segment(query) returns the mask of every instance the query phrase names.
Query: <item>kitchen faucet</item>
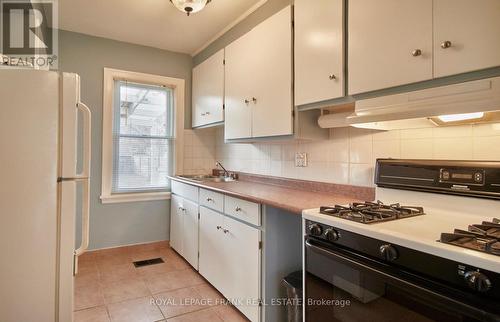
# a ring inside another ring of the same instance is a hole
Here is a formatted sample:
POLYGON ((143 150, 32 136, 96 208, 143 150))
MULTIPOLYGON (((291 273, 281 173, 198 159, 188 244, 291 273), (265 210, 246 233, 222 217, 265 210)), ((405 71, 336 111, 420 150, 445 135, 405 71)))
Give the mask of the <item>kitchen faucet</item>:
POLYGON ((224 176, 226 177, 230 177, 230 174, 218 160, 216 163, 216 167, 220 167, 224 172, 224 176))

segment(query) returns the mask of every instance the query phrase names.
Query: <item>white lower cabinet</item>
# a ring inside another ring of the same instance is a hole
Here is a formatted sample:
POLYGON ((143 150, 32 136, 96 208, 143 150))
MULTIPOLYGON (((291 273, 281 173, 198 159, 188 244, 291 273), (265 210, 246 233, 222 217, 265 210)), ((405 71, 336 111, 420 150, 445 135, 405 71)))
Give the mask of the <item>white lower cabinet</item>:
POLYGON ((180 254, 182 254, 182 248, 183 214, 182 210, 183 206, 183 198, 177 195, 171 195, 171 212, 170 235, 170 246, 180 254))
POLYGON ((260 242, 261 234, 259 229, 204 207, 200 207, 200 228, 199 232, 200 244, 199 272, 227 298, 232 301, 239 310, 251 321, 259 321, 260 313, 259 301, 260 297, 260 265, 261 255, 260 242))
POLYGON ((226 277, 223 271, 223 267, 227 267, 227 263, 224 263, 221 248, 223 244, 223 233, 221 229, 223 222, 223 215, 204 207, 200 207, 199 236, 200 247, 199 270, 200 274, 219 290, 222 294, 226 293, 224 282, 226 281, 226 277))
POLYGON ((245 224, 226 216, 223 223, 224 245, 223 245, 225 261, 227 265, 226 273, 227 285, 225 285, 227 296, 228 298, 236 300, 235 306, 248 318, 252 321, 259 321, 260 277, 260 249, 259 245, 260 239, 260 230, 251 226, 245 224))
POLYGON ((171 221, 170 246, 182 256, 196 269, 198 269, 198 205, 193 202, 174 194, 171 200, 171 221))
POLYGON ((196 269, 198 269, 198 223, 199 225, 198 216, 198 205, 195 203, 184 199, 183 204, 184 211, 183 228, 182 230, 183 234, 182 239, 183 243, 183 247, 182 256, 196 269))

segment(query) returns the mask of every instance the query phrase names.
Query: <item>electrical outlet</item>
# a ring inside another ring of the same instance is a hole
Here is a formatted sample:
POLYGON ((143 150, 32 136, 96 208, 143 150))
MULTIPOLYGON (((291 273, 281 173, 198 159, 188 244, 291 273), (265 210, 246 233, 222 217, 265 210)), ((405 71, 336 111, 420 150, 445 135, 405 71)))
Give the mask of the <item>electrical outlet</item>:
POLYGON ((295 155, 295 167, 307 167, 307 153, 303 152, 297 152, 295 155))

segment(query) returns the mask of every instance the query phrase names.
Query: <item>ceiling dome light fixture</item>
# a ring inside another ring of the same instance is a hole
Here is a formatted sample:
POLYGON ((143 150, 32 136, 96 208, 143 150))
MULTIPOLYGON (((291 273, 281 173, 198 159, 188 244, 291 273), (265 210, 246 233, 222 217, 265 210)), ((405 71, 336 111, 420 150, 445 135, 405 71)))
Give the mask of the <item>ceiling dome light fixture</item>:
POLYGON ((195 13, 203 9, 211 0, 170 0, 171 3, 179 10, 186 13, 188 16, 192 13, 195 13))

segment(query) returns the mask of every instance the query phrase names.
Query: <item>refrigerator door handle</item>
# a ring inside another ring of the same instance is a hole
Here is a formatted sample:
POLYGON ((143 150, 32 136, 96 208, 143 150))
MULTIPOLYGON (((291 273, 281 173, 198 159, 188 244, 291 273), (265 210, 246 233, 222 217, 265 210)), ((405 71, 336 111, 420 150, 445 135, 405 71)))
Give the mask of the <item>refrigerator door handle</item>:
POLYGON ((89 243, 89 231, 90 209, 90 181, 91 149, 91 110, 83 103, 78 101, 77 108, 83 112, 83 130, 84 134, 83 145, 83 167, 82 172, 76 175, 75 179, 81 180, 83 184, 82 207, 82 238, 80 246, 75 252, 74 274, 77 274, 78 261, 77 257, 82 254, 87 250, 89 243))
MULTIPOLYGON (((82 254, 87 250, 89 243, 89 230, 90 208, 90 184, 89 180, 82 180, 83 187, 82 202, 82 226, 81 244, 79 248, 75 250, 75 256, 78 256, 82 254)), ((76 272, 76 266, 75 269, 76 272)))
POLYGON ((76 179, 88 179, 90 176, 91 151, 91 112, 88 106, 81 102, 77 102, 77 108, 83 112, 83 167, 82 172, 76 175, 76 179))

